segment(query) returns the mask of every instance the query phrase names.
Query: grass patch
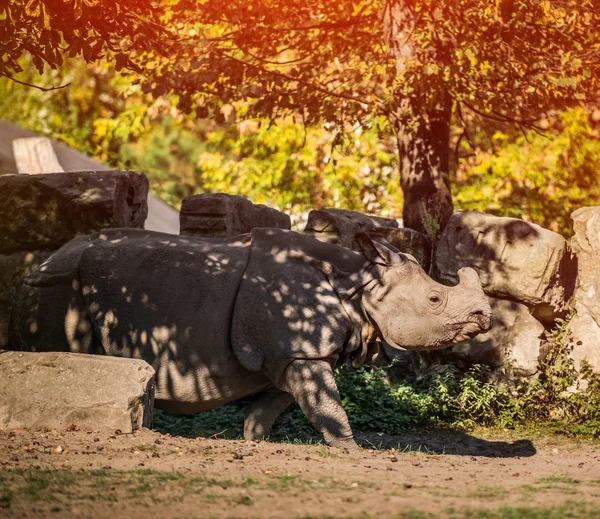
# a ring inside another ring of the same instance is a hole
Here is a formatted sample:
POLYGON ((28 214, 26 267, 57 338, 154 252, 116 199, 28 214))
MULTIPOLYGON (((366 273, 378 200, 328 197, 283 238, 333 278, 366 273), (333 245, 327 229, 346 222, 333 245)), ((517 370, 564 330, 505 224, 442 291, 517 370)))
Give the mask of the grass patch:
POLYGON ((563 484, 572 485, 579 484, 581 481, 567 476, 553 476, 551 477, 540 478, 538 481, 539 483, 548 484, 563 484))
POLYGON ((448 510, 444 517, 451 519, 557 519, 588 519, 592 517, 598 517, 600 513, 600 508, 591 508, 580 503, 569 503, 561 506, 549 508, 509 507, 502 507, 496 510, 475 510, 471 509, 453 510, 448 510))
MULTIPOLYGON (((115 501, 123 499, 131 499, 140 504, 147 502, 166 503, 182 501, 187 494, 201 495, 204 501, 218 498, 228 500, 232 499, 224 494, 219 497, 219 492, 232 488, 246 489, 251 487, 268 488, 286 488, 296 483, 296 478, 268 479, 261 482, 252 478, 236 479, 218 479, 195 475, 183 475, 145 469, 133 471, 120 471, 96 470, 84 471, 32 469, 26 471, 16 470, 3 472, 1 477, 2 493, 0 500, 0 508, 8 508, 17 500, 24 500, 28 502, 56 502, 56 507, 68 507, 77 502, 115 501), (219 489, 214 495, 205 491, 211 488, 219 489)), ((249 504, 245 498, 239 504, 249 504)))
POLYGON ((495 499, 503 497, 508 494, 508 490, 502 487, 496 486, 480 486, 473 492, 468 496, 470 497, 482 499, 495 499))

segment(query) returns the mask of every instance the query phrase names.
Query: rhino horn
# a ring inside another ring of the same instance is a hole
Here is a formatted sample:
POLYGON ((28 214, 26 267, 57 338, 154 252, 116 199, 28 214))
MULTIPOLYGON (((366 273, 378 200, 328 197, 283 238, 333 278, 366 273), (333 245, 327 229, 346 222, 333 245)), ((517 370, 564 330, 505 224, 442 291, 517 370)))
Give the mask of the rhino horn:
POLYGON ((459 281, 461 285, 468 289, 479 289, 483 290, 479 276, 477 272, 473 268, 469 267, 463 267, 458 271, 459 281))

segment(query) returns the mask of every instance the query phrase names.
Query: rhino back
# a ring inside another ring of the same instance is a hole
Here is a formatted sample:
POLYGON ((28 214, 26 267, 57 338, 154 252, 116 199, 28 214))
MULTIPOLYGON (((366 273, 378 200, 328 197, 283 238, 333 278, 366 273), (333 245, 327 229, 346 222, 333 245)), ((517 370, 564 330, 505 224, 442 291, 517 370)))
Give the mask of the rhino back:
MULTIPOLYGON (((53 255, 27 282, 29 291, 35 291, 35 297, 23 315, 36 311, 36 336, 30 338, 31 349, 64 349, 74 351, 73 342, 64 332, 67 316, 77 321, 74 328, 91 328, 93 337, 92 346, 84 351, 144 359, 155 368, 157 381, 156 406, 175 412, 195 412, 218 406, 225 402, 262 389, 267 383, 262 375, 247 373, 232 353, 230 342, 230 327, 234 301, 248 259, 250 235, 226 239, 209 239, 176 236, 148 231, 123 229, 106 231, 74 240, 53 255)), ((27 331, 27 322, 21 318, 14 328, 27 331)))

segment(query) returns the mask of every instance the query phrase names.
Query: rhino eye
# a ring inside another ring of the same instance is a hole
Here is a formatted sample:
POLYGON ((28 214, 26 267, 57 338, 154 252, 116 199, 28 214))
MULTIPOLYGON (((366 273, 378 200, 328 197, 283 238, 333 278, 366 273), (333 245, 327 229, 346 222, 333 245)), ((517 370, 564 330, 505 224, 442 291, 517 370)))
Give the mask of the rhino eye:
POLYGON ((443 291, 435 290, 430 292, 427 296, 426 303, 430 311, 438 314, 444 310, 446 299, 446 295, 443 291))

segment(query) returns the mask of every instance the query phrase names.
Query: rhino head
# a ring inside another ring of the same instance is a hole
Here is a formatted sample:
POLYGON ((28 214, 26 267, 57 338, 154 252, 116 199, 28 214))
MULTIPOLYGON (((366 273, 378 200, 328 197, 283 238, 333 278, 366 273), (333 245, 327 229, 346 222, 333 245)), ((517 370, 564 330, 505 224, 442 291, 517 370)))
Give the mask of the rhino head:
POLYGON ((367 316, 378 329, 383 340, 396 349, 438 349, 469 340, 478 334, 488 331, 492 325, 492 314, 488 299, 483 290, 477 272, 471 268, 463 268, 458 272, 460 283, 452 287, 443 285, 430 278, 412 256, 394 251, 382 244, 373 241, 365 234, 356 238, 365 256, 376 266, 374 279, 365 286, 362 303, 367 316))

